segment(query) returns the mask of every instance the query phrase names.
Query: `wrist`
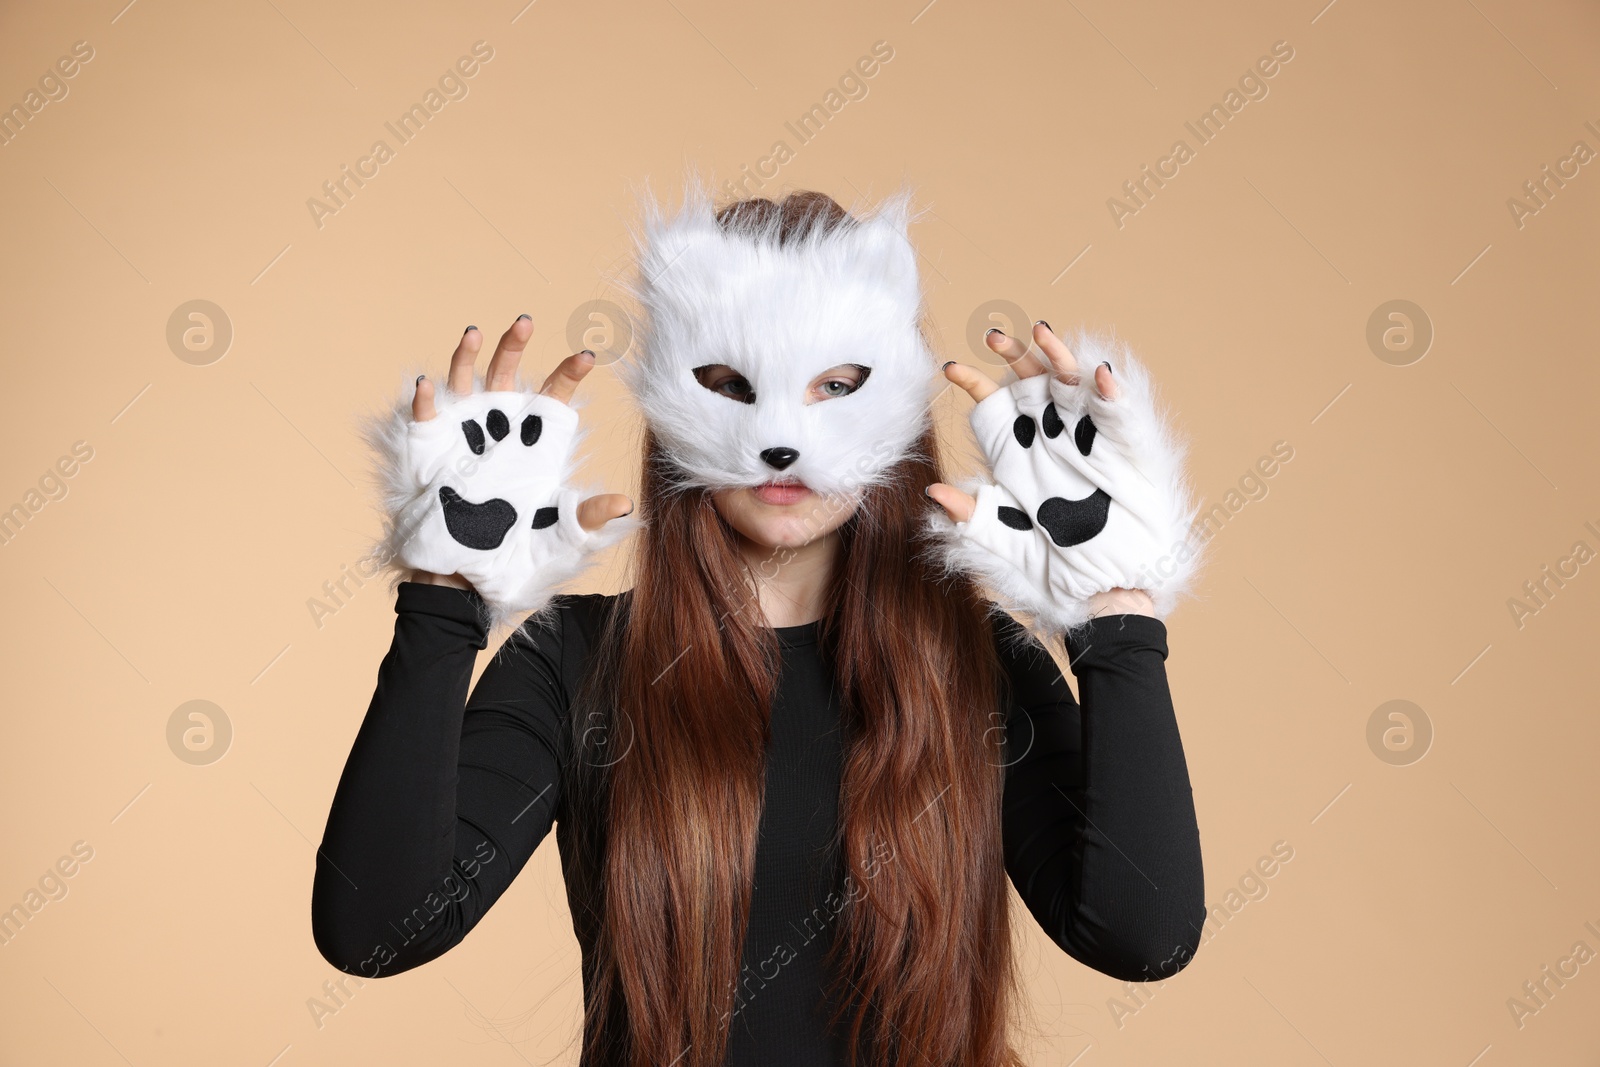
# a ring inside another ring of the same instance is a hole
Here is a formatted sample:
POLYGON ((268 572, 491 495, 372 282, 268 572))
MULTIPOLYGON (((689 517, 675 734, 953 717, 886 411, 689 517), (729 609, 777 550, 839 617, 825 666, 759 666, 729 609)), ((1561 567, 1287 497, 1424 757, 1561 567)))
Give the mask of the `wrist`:
POLYGON ((1089 613, 1091 617, 1118 614, 1132 614, 1156 617, 1153 601, 1146 591, 1135 589, 1116 588, 1093 594, 1089 600, 1089 613))
POLYGON ((458 574, 444 575, 414 569, 411 573, 409 580, 416 583, 445 586, 464 589, 472 589, 472 584, 458 574))

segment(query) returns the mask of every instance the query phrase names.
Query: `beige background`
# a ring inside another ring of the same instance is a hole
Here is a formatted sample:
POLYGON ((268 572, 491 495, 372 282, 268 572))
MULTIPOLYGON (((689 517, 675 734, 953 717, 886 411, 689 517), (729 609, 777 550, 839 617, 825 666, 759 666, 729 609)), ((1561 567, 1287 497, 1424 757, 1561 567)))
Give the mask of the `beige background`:
MULTIPOLYGON (((1589 163, 1519 228, 1506 201, 1582 142, 1600 151, 1595 6, 1475 0, 1204 5, 896 3, 750 6, 707 0, 326 6, 298 0, 108 3, 6 6, 0 13, 0 103, 20 102, 82 40, 95 55, 0 153, 5 219, 0 306, 9 393, 0 425, 0 508, 19 503, 79 440, 94 454, 0 551, 7 719, 0 765, 0 908, 19 903, 78 841, 94 854, 0 951, 0 1060, 7 1064, 573 1063, 581 990, 555 850, 547 846, 467 943, 428 967, 329 999, 307 924, 314 844, 392 629, 391 596, 371 582, 317 626, 307 602, 361 557, 376 526, 354 423, 414 367, 439 370, 469 321, 496 335, 522 310, 534 315, 540 369, 571 350, 565 329, 625 251, 634 183, 674 190, 689 162, 730 178, 786 141, 793 154, 765 189, 820 188, 846 201, 912 182, 931 213, 915 229, 944 352, 968 359, 966 323, 998 298, 1059 326, 1116 327, 1152 366, 1192 438, 1195 481, 1214 505, 1280 440, 1295 454, 1221 530, 1201 595, 1172 618, 1170 663, 1202 827, 1209 900, 1226 918, 1190 968, 1139 1001, 1024 928, 1035 1064, 1588 1064, 1600 1055, 1600 963, 1589 963, 1520 1027, 1506 1001, 1600 930, 1594 665, 1600 564, 1589 563, 1519 628, 1506 602, 1582 541, 1599 551, 1600 468, 1595 459, 1599 164, 1589 163), (1395 298, 1419 304, 1436 335, 1420 362, 1390 366, 1367 345, 1368 317, 1395 298), (175 708, 197 698, 221 707, 234 732, 224 758, 202 767, 177 759, 165 733, 175 708), (1425 759, 1396 767, 1368 747, 1368 718, 1394 698, 1415 702, 1435 732, 1425 759), (168 318, 195 298, 221 307, 234 339, 210 366, 180 361, 166 340, 168 318), (1295 54, 1210 145, 1184 130, 1280 40, 1295 54), (480 40, 494 54, 409 145, 384 130, 480 40), (786 129, 881 40, 894 55, 807 145, 786 129), (1106 202, 1183 137, 1196 156, 1119 229, 1106 202), (396 155, 319 229, 306 202, 382 137, 396 155), (1254 900, 1227 895, 1280 840, 1294 851, 1254 900)), ((609 370, 587 385, 597 480, 632 487, 638 430, 609 370)), ((950 439, 965 448, 965 396, 942 398, 950 439)), ((610 591, 625 579, 613 560, 588 582, 610 591)))

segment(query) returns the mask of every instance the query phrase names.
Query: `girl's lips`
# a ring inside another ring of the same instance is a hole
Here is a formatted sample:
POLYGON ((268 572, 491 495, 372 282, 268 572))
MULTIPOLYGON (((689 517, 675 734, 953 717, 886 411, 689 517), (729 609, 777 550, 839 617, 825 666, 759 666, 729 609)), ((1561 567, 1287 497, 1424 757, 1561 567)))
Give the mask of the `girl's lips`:
POLYGON ((811 490, 802 483, 796 482, 769 482, 754 487, 753 492, 757 499, 766 504, 773 505, 786 505, 798 502, 811 494, 811 490))

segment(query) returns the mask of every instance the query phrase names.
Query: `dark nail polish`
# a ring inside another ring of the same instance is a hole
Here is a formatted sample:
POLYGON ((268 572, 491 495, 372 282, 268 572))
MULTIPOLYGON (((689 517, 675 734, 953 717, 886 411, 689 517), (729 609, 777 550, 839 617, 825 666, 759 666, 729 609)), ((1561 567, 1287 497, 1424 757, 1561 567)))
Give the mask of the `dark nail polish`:
POLYGON ((1108 372, 1114 373, 1114 369, 1111 365, 1109 361, 1104 361, 1099 365, 1105 366, 1108 370, 1108 372))
POLYGON ((1053 329, 1047 321, 1043 320, 1037 320, 1034 325, 1042 325, 1049 329, 1053 329))
POLYGON ((941 371, 947 370, 951 366, 958 362, 954 360, 950 360, 941 365, 941 371))
POLYGON ((426 374, 419 374, 415 380, 415 384, 420 384, 426 378, 426 374))
POLYGON ((924 495, 932 499, 931 493, 930 491, 931 487, 924 487, 924 495))
POLYGON ((524 313, 518 316, 519 320, 526 319, 531 319, 531 315, 527 313, 524 313))
POLYGON ((588 349, 584 349, 579 352, 580 355, 586 355, 593 359, 597 358, 594 352, 588 349))
POLYGON ((986 338, 989 334, 998 333, 1005 337, 1004 331, 997 327, 993 327, 986 331, 985 336, 986 338))
POLYGON ((469 333, 478 328, 474 325, 469 325, 463 333, 469 333))

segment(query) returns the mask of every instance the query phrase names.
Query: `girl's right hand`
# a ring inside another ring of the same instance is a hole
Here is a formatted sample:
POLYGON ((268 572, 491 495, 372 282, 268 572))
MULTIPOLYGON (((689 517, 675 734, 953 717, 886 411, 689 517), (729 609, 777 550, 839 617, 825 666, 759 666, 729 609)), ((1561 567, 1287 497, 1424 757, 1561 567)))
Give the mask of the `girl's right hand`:
POLYGON ((540 608, 561 581, 580 570, 585 556, 625 535, 632 525, 618 521, 632 512, 634 503, 624 494, 607 493, 585 497, 566 487, 577 437, 577 415, 567 404, 594 364, 593 354, 584 351, 567 358, 547 377, 537 394, 517 385, 517 364, 532 332, 532 319, 523 315, 501 337, 478 392, 474 365, 483 341, 481 331, 469 326, 454 351, 443 396, 426 377, 418 378, 405 425, 401 407, 384 436, 388 481, 410 495, 402 515, 392 516, 391 536, 398 562, 410 566, 412 581, 477 589, 501 621, 513 613, 540 608))

